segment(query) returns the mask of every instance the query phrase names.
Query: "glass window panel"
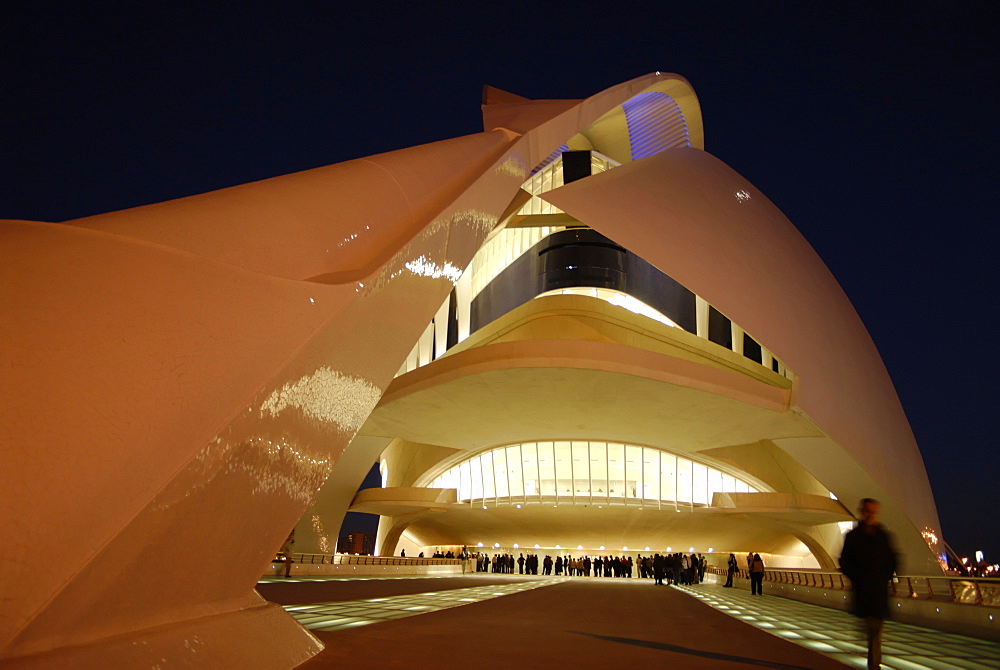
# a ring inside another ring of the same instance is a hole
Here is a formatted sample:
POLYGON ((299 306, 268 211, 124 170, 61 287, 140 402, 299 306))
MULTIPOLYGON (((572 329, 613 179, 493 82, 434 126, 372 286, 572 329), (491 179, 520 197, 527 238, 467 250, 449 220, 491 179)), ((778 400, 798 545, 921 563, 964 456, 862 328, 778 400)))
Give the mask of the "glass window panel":
POLYGON ((608 443, 608 480, 610 498, 623 498, 625 494, 625 445, 618 443, 608 443))
POLYGON ((661 482, 660 495, 662 500, 676 501, 676 466, 677 458, 673 454, 661 453, 661 482))
POLYGON ((492 452, 496 485, 496 494, 498 498, 509 498, 509 494, 508 477, 506 461, 506 449, 497 449, 492 452))
POLYGON ((523 471, 521 448, 519 445, 506 448, 506 453, 510 494, 511 498, 524 496, 523 471))
POLYGON ((572 468, 572 456, 570 442, 566 441, 556 441, 554 444, 556 477, 557 483, 557 489, 559 497, 571 497, 573 493, 572 468))
POLYGON ((545 496, 551 496, 556 495, 555 466, 553 447, 553 442, 542 442, 538 444, 538 463, 539 475, 541 486, 541 493, 545 496))
POLYGON ((482 467, 480 458, 476 457, 470 461, 469 466, 471 481, 471 499, 480 499, 484 497, 484 493, 482 477, 482 467))
POLYGON ((584 441, 572 441, 572 448, 574 487, 574 492, 579 496, 590 496, 590 473, 588 447, 588 443, 584 441))
POLYGON ((657 500, 660 496, 660 451, 652 449, 645 448, 642 450, 643 458, 643 479, 641 496, 645 499, 650 499, 657 500))
POLYGON ((608 493, 607 466, 607 445, 603 442, 590 442, 590 470, 592 495, 606 497, 608 493))
POLYGON ((692 462, 686 459, 677 458, 677 501, 689 504, 692 500, 691 478, 692 474, 692 462))
POLYGON ((496 498, 496 491, 494 475, 493 458, 492 452, 485 452, 480 458, 482 471, 483 493, 483 498, 496 498))
POLYGON ((526 444, 522 446, 524 490, 526 496, 532 496, 541 494, 541 488, 539 484, 539 474, 537 444, 526 444))
POLYGON ((577 441, 558 441, 507 446, 483 453, 440 474, 428 486, 438 488, 455 488, 459 499, 464 501, 494 498, 516 500, 526 496, 588 497, 677 501, 682 503, 711 504, 716 492, 758 492, 756 488, 744 481, 715 469, 656 449, 616 443, 577 441))
POLYGON ((625 496, 632 499, 637 499, 641 494, 640 488, 642 477, 642 460, 641 447, 629 445, 625 447, 626 468, 625 487, 625 496))
POLYGON ((723 491, 722 478, 722 473, 716 469, 708 468, 708 503, 712 505, 714 493, 723 491))
POLYGON ((701 504, 707 504, 708 500, 707 491, 707 466, 695 462, 692 467, 692 483, 693 481, 692 499, 694 503, 701 504))

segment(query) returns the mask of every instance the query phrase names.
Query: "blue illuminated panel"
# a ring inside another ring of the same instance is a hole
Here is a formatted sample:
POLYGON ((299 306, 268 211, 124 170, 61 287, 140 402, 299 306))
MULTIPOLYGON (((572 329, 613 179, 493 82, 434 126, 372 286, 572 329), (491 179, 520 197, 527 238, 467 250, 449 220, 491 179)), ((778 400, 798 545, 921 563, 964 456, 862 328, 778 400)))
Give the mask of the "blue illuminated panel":
POLYGON ((557 160, 562 154, 564 152, 569 150, 568 145, 564 143, 555 151, 533 169, 532 169, 530 174, 533 175, 540 171, 550 164, 557 160))
POLYGON ((632 159, 634 160, 654 155, 667 149, 691 146, 689 133, 684 115, 675 100, 668 95, 658 92, 646 92, 638 95, 623 103, 630 138, 632 159))

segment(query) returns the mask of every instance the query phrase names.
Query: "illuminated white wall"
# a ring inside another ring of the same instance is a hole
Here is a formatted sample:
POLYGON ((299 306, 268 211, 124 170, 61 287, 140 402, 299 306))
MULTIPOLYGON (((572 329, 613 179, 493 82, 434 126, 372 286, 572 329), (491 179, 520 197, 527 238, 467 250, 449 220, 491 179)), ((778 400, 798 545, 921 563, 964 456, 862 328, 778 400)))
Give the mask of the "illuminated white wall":
POLYGON ((536 298, 541 298, 553 295, 577 295, 596 298, 615 306, 624 308, 629 311, 652 319, 671 327, 677 327, 677 324, 657 310, 647 304, 628 294, 612 289, 589 287, 570 287, 572 288, 556 289, 539 294, 536 298))
POLYGON ((629 500, 657 505, 709 505, 715 492, 759 492, 746 481, 703 464, 658 449, 612 442, 567 440, 514 444, 482 452, 438 475, 428 486, 434 488, 455 488, 461 502, 514 503, 544 500, 619 503, 629 500))

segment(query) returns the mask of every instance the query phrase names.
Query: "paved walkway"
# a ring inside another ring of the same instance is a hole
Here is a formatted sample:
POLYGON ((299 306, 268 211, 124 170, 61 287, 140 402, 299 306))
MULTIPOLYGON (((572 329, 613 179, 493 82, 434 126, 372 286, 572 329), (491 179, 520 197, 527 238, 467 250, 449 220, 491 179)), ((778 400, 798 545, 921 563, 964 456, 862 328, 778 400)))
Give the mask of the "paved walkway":
MULTIPOLYGON (((270 601, 279 603, 323 641, 327 650, 301 667, 306 670, 337 667, 361 659, 370 667, 441 668, 472 662, 477 668, 509 667, 520 662, 539 667, 615 668, 628 664, 683 668, 776 668, 785 670, 865 667, 864 638, 853 617, 843 612, 772 596, 753 596, 746 591, 707 584, 690 587, 657 587, 649 580, 538 577, 493 574, 446 577, 268 579, 257 588, 270 601)), ((883 666, 895 670, 984 670, 1000 668, 1000 644, 889 621, 885 630, 883 666)))
POLYGON ((475 575, 455 578, 375 580, 308 580, 287 584, 263 583, 258 588, 267 599, 283 604, 327 646, 324 652, 300 667, 304 670, 364 665, 374 668, 446 668, 470 665, 477 668, 560 667, 615 669, 627 665, 635 667, 668 667, 692 670, 766 668, 782 670, 843 670, 843 665, 823 655, 745 624, 674 588, 654 586, 650 580, 574 579, 516 576, 475 575), (349 599, 329 598, 339 585, 352 592, 349 599), (359 584, 372 586, 373 596, 358 599, 359 584))
MULTIPOLYGON (((845 612, 774 596, 754 596, 747 591, 735 588, 728 589, 714 584, 702 584, 697 586, 677 588, 724 612, 749 624, 853 666, 865 668, 866 641, 853 616, 845 612)), ((883 635, 883 666, 895 670, 997 670, 1000 666, 1000 644, 984 640, 887 620, 883 635)))

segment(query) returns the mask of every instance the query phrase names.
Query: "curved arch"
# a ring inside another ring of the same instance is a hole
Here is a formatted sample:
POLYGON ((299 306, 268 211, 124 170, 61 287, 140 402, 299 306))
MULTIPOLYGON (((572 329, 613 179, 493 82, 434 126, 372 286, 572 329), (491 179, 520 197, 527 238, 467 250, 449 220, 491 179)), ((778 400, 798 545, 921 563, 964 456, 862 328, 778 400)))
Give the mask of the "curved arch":
MULTIPOLYGON (((858 499, 884 489, 883 516, 893 528, 940 528, 933 498, 919 451, 882 359, 863 324, 831 272, 788 219, 747 180, 712 155, 691 149, 675 149, 542 194, 544 199, 627 248, 641 248, 648 261, 701 296, 761 340, 799 375, 791 405, 822 429, 838 449, 818 448, 816 440, 786 440, 779 445, 815 473, 822 473, 822 483, 844 500, 858 499), (670 236, 649 234, 669 223, 670 236)), ((919 535, 909 532, 899 542, 921 570, 940 570, 938 562, 919 535)))
POLYGON ((673 148, 687 147, 704 149, 704 130, 700 107, 696 95, 687 81, 673 74, 653 80, 649 85, 607 111, 599 118, 578 132, 568 143, 570 148, 593 149, 623 164, 673 148))

